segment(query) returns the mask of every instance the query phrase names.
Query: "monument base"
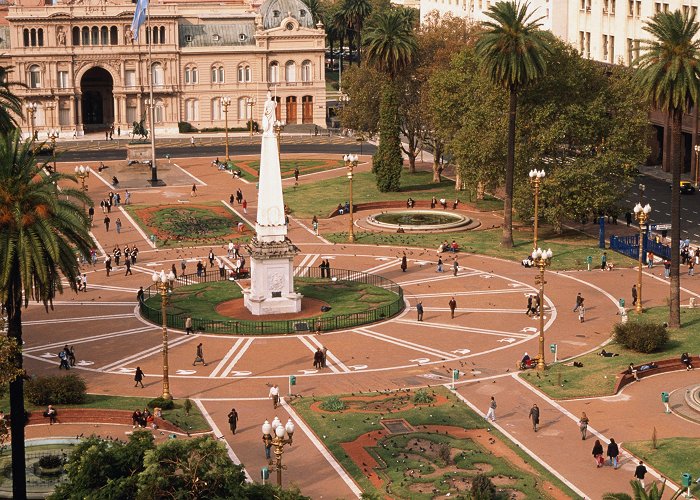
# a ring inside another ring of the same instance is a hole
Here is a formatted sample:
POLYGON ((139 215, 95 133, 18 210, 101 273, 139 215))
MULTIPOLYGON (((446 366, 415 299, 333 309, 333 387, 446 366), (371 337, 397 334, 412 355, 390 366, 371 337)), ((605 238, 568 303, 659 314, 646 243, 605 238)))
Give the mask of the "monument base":
POLYGON ((126 145, 127 157, 127 164, 130 164, 132 162, 143 163, 147 161, 151 160, 151 144, 147 142, 145 143, 129 143, 126 145))
POLYGON ((250 288, 243 290, 245 307, 254 315, 266 315, 292 313, 297 313, 301 311, 301 305, 302 295, 295 292, 293 282, 293 259, 300 251, 287 237, 283 241, 261 242, 255 237, 247 247, 250 254, 250 262, 251 284, 250 288))

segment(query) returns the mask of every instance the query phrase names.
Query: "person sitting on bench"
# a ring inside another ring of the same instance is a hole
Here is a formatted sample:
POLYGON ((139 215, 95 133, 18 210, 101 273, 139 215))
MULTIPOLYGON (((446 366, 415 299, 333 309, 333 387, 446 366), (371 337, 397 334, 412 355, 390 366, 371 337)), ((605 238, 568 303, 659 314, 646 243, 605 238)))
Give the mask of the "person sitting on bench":
POLYGON ((681 356, 681 362, 685 365, 687 370, 689 370, 693 369, 691 359, 688 353, 684 352, 681 356))

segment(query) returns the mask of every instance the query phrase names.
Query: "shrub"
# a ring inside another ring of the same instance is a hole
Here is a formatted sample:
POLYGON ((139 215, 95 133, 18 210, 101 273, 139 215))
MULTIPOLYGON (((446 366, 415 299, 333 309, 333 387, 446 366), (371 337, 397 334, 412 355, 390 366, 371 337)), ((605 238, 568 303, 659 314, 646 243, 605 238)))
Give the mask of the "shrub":
POLYGON ((57 468, 63 465, 63 458, 58 455, 42 455, 38 461, 39 466, 49 469, 52 468, 57 468))
POLYGON ((185 133, 196 132, 197 130, 196 128, 192 126, 189 122, 178 122, 178 129, 179 133, 185 133))
POLYGON ((336 396, 330 396, 324 401, 320 404, 320 408, 325 411, 335 412, 344 410, 346 407, 345 403, 336 396))
POLYGON ((435 398, 424 389, 420 389, 416 391, 416 392, 413 398, 414 403, 419 404, 428 404, 433 402, 435 398))
POLYGON ((619 323, 614 326, 614 338, 616 342, 632 350, 643 353, 650 353, 658 350, 664 346, 669 338, 667 330, 664 325, 645 322, 629 322, 625 323, 619 323))
POLYGON ((152 409, 157 407, 163 410, 169 410, 174 408, 174 403, 172 400, 164 399, 161 396, 150 401, 147 406, 152 409))
POLYGON ((36 377, 27 381, 25 387, 25 393, 27 398, 32 404, 40 406, 51 404, 79 404, 84 402, 86 398, 86 385, 84 380, 78 375, 69 374, 62 376, 36 377))
POLYGON ((496 489, 490 478, 488 476, 481 474, 477 474, 472 481, 471 494, 474 499, 483 500, 493 500, 498 498, 496 489))
POLYGON ((450 445, 446 443, 441 443, 438 448, 438 457, 443 460, 446 465, 450 464, 452 460, 451 453, 452 449, 450 445))
POLYGON ((183 403, 183 408, 185 412, 186 416, 189 416, 193 405, 192 404, 191 400, 187 399, 185 399, 185 401, 183 403))

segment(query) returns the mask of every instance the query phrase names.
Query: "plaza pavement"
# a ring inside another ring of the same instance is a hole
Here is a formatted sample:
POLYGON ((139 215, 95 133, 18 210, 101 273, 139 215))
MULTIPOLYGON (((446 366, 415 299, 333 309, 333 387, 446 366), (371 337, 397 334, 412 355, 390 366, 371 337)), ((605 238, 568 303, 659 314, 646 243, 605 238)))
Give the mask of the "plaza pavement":
MULTIPOLYGON (((459 253, 460 272, 456 278, 450 274, 451 255, 443 256, 448 273, 435 273, 436 250, 328 243, 310 231, 310 221, 291 218, 289 237, 302 250, 294 265, 316 266, 326 257, 333 267, 378 273, 404 286, 408 306, 402 314, 385 322, 333 333, 246 338, 200 334, 188 337, 181 331, 170 330, 170 384, 174 396, 194 398, 214 425, 216 435, 222 437, 255 480, 265 462, 259 427, 265 419, 290 418, 286 406, 274 411, 267 396, 269 384, 277 383, 286 395, 288 375, 297 375, 296 394, 317 395, 446 384, 454 367, 463 373, 457 392, 478 411, 484 411, 492 394, 498 400, 497 425, 582 496, 595 499, 608 491, 628 491, 633 468, 627 458, 621 470, 596 469, 591 458, 592 438, 581 442, 576 420, 581 411, 587 411, 594 431, 620 442, 649 438, 651 427, 656 426, 659 437, 700 435, 700 426, 660 412, 659 391, 698 382, 697 372, 664 374, 625 388, 621 395, 555 403, 513 376, 515 364, 524 352, 537 353, 537 321, 524 315, 526 295, 533 292, 535 270, 495 258, 459 253), (320 373, 311 369, 313 352, 320 344, 329 348, 329 368, 320 373), (542 430, 535 434, 526 415, 534 401, 542 408, 542 430), (196 343, 203 342, 208 366, 191 367, 196 343), (236 437, 229 432, 226 415, 235 406, 241 419, 236 437), (420 298, 425 306, 424 322, 417 323, 414 306, 420 298), (458 302, 457 316, 450 320, 447 303, 453 294, 458 302), (408 272, 400 272, 400 254, 405 250, 408 256, 408 272)), ((205 262, 209 247, 156 250, 120 209, 111 210, 112 227, 106 233, 98 205, 93 232, 101 248, 138 244, 141 251, 132 276, 125 276, 122 265, 107 279, 102 261, 83 267, 88 276, 88 292, 63 295, 50 315, 34 304, 24 313, 26 366, 31 374, 56 374, 58 363, 53 355, 65 344, 75 345, 79 373, 86 377, 90 392, 155 397, 160 393, 160 329, 137 316, 135 296, 138 287, 151 285, 151 273, 188 258, 191 270, 198 258, 205 262), (146 389, 133 388, 133 371, 138 364, 146 373, 146 389), (121 235, 112 228, 118 215, 123 223, 121 235)), ((612 272, 596 271, 547 272, 546 343, 557 342, 561 359, 594 350, 608 339, 612 324, 618 321, 617 298, 628 297, 637 274, 635 269, 616 269, 612 272), (581 325, 572 309, 577 291, 586 296, 586 322, 581 325)), ((322 436, 312 436, 298 424, 294 445, 285 451, 285 486, 293 482, 312 498, 354 498, 360 491, 325 450, 322 436)), ((132 190, 132 204, 189 203, 191 182, 199 184, 197 201, 228 202, 229 195, 241 186, 249 205, 246 220, 253 224, 256 205, 255 185, 235 179, 201 159, 172 159, 190 180, 185 184, 132 190)), ((668 282, 659 276, 663 269, 645 270, 644 306, 663 305, 668 294, 668 282)), ((107 169, 102 176, 90 175, 88 193, 97 203, 108 194, 111 175, 107 169)), ((700 278, 682 277, 682 303, 700 292, 700 278)), ((343 216, 321 221, 321 233, 347 230, 348 218, 343 216)), ((344 174, 343 169, 300 177, 301 183, 344 174)), ((47 433, 40 426, 28 428, 28 437, 47 433)), ((225 256, 225 247, 217 246, 214 253, 225 256)), ((73 426, 67 427, 66 436, 75 435, 73 426)), ((115 429, 118 438, 130 429, 115 429)), ((72 165, 59 165, 59 169, 72 169, 72 165)), ((244 217, 238 204, 235 212, 244 217)), ((369 169, 368 162, 357 168, 369 169)))

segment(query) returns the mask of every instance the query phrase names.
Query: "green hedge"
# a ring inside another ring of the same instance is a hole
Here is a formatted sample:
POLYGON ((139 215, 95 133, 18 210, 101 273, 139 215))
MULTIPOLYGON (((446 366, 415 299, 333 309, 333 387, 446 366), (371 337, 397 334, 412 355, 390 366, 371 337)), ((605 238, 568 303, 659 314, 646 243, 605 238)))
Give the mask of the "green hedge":
POLYGON ((639 321, 635 322, 619 323, 614 326, 614 338, 616 342, 623 345, 628 348, 641 353, 651 353, 660 349, 666 344, 669 338, 668 332, 665 325, 639 321))
POLYGON ((80 404, 84 402, 86 398, 86 385, 84 380, 77 375, 69 374, 62 376, 36 377, 28 380, 25 385, 25 393, 28 400, 34 405, 41 406, 52 404, 80 404))

